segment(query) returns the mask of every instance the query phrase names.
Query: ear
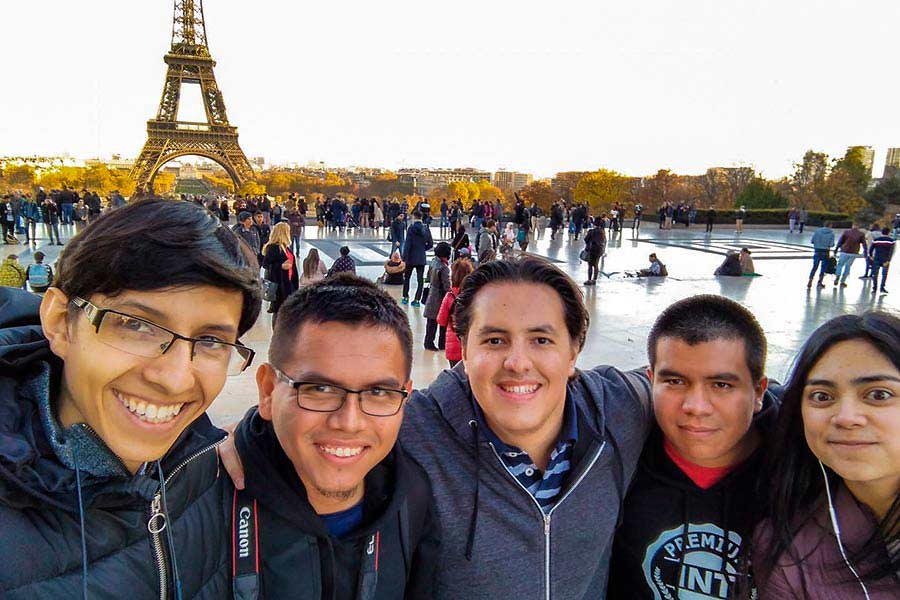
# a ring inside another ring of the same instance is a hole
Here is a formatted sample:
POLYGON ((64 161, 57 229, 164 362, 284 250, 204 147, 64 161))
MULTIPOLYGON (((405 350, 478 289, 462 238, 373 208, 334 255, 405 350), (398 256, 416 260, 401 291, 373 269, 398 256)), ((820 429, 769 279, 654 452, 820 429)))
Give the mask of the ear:
POLYGON ((576 373, 576 365, 577 359, 580 353, 581 349, 576 343, 571 343, 571 354, 568 366, 568 370, 567 374, 568 378, 574 377, 576 373))
POLYGON ((259 401, 258 408, 260 416, 267 421, 271 421, 273 413, 273 395, 277 377, 273 368, 269 363, 263 363, 258 368, 256 374, 256 380, 258 391, 258 397, 259 401))
POLYGON ((39 310, 41 323, 44 336, 48 339, 51 351, 65 362, 71 341, 71 337, 68 325, 68 313, 69 299, 61 290, 55 287, 50 287, 44 294, 39 310))
POLYGON ((768 379, 764 375, 757 383, 755 387, 754 413, 757 413, 761 411, 763 403, 763 398, 768 386, 768 379))
POLYGON ((651 386, 653 385, 654 374, 651 366, 648 366, 646 370, 647 377, 649 378, 651 386))

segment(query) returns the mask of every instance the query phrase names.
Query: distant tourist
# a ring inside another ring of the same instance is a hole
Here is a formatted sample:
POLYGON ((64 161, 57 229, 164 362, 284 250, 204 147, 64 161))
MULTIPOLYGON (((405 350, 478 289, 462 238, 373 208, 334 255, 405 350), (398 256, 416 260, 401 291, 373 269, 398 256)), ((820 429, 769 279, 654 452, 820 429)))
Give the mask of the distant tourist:
POLYGON ((735 276, 739 277, 743 274, 740 262, 740 255, 736 252, 729 252, 720 266, 715 270, 714 275, 717 276, 735 276))
POLYGON ((853 263, 860 255, 861 247, 863 255, 867 253, 866 234, 860 230, 857 223, 852 223, 851 228, 844 231, 838 240, 835 249, 836 253, 840 251, 838 258, 835 275, 834 286, 847 287, 846 281, 848 277, 853 263))
POLYGON ((9 254, 0 264, 0 286, 4 287, 19 288, 24 288, 26 280, 26 271, 18 262, 18 258, 16 254, 9 254))
POLYGON ((395 249, 391 256, 384 264, 384 272, 380 279, 381 283, 388 285, 402 285, 405 268, 405 263, 402 259, 399 249, 395 249))
POLYGON ((332 267, 328 270, 327 275, 331 276, 337 273, 345 272, 356 273, 356 268, 354 260, 350 256, 350 249, 346 246, 342 246, 339 251, 341 256, 333 263, 332 267))
POLYGON ((811 288, 817 270, 819 270, 819 274, 817 287, 824 288, 823 281, 827 264, 830 257, 830 251, 834 244, 834 235, 830 222, 826 222, 823 226, 818 229, 813 235, 811 242, 814 249, 813 266, 810 272, 807 288, 811 288))
POLYGON ((299 283, 301 287, 324 279, 327 275, 327 270, 324 264, 320 259, 317 249, 311 248, 308 253, 302 264, 303 272, 299 283))
POLYGON ((706 224, 705 233, 712 233, 716 217, 716 211, 714 207, 710 206, 706 212, 706 224))
POLYGON ((743 276, 744 275, 757 275, 751 254, 751 252, 748 247, 743 247, 740 252, 740 263, 743 276))
POLYGON ((649 256, 649 260, 650 264, 648 268, 642 269, 635 272, 627 272, 624 274, 628 277, 665 277, 669 275, 665 264, 661 262, 655 253, 651 253, 649 256))
POLYGON ((746 210, 745 206, 741 205, 735 214, 736 233, 742 233, 743 229, 743 223, 746 216, 746 210))
POLYGON ((38 293, 44 293, 52 285, 53 279, 53 269, 48 265, 44 264, 45 255, 41 250, 34 253, 35 263, 28 266, 26 270, 26 279, 33 292, 38 293))
POLYGON ((876 238, 868 251, 872 261, 872 295, 876 294, 876 289, 878 289, 878 275, 880 270, 882 275, 880 289, 882 294, 889 293, 885 286, 889 265, 895 250, 895 242, 890 235, 890 229, 886 227, 881 230, 882 235, 876 238))

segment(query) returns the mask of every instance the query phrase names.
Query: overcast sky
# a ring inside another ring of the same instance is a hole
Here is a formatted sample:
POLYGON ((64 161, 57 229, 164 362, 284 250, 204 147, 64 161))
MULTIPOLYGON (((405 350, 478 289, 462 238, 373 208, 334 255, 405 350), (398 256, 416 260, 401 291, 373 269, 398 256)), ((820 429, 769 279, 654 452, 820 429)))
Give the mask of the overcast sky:
MULTIPOLYGON (((887 146, 900 146, 900 79, 896 74, 900 4, 895 0, 716 0, 644 0, 640 2, 493 0, 441 2, 331 0, 327 2, 205 0, 204 6, 210 47, 231 123, 239 127, 240 143, 248 156, 262 156, 272 162, 319 160, 334 166, 470 166, 491 170, 505 168, 548 176, 557 171, 609 168, 637 176, 665 167, 684 173, 702 173, 708 166, 753 165, 771 178, 786 175, 808 147, 839 155, 851 144, 876 146, 875 176, 880 176, 887 146)), ((0 99, 0 155, 67 153, 80 157, 136 156, 145 140, 145 121, 156 114, 165 73, 163 57, 171 42, 172 0, 0 2, 4 78, 0 99)), ((186 114, 198 113, 198 94, 183 94, 186 114)))

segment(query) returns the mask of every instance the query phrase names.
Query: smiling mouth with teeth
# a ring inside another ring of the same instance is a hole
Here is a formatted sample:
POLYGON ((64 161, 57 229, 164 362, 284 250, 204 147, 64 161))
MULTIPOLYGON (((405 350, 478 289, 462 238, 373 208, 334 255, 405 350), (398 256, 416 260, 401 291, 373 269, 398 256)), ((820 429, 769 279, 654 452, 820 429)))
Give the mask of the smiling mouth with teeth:
POLYGON ((176 418, 184 405, 184 403, 176 404, 160 405, 149 403, 144 400, 127 396, 116 390, 114 393, 115 396, 123 406, 142 421, 153 424, 162 424, 170 422, 176 418))
POLYGON ((343 458, 353 457, 358 455, 365 449, 362 447, 356 447, 352 448, 348 447, 335 447, 316 445, 324 453, 343 458))
POLYGON ((534 384, 530 385, 510 386, 500 385, 502 390, 508 393, 519 394, 529 394, 534 392, 541 386, 534 384))

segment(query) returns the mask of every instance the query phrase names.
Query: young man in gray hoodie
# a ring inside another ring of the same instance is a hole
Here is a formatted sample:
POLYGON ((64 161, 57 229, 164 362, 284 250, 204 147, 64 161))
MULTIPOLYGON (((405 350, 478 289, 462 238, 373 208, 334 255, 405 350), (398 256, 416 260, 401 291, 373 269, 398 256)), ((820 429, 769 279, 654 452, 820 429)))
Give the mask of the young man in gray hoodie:
POLYGON ((605 598, 613 536, 623 501, 651 423, 648 380, 645 373, 625 373, 608 366, 580 372, 575 365, 588 328, 588 315, 579 290, 571 278, 542 258, 526 257, 514 260, 485 263, 469 276, 456 302, 453 325, 462 342, 462 364, 441 374, 428 389, 415 392, 408 404, 400 436, 407 451, 429 474, 443 535, 434 597, 478 599, 513 598, 519 600, 605 598))

